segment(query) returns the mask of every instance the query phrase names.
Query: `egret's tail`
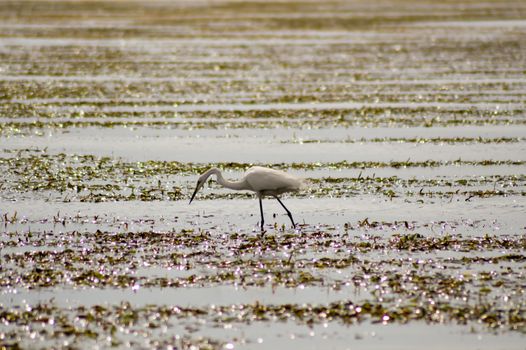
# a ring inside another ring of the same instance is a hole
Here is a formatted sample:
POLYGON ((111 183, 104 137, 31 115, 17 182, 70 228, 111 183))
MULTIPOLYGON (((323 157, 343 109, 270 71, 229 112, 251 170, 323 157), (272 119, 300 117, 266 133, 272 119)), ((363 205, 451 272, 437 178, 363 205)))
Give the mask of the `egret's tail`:
POLYGON ((305 190, 311 187, 313 184, 309 179, 303 178, 299 178, 299 183, 298 190, 305 190))

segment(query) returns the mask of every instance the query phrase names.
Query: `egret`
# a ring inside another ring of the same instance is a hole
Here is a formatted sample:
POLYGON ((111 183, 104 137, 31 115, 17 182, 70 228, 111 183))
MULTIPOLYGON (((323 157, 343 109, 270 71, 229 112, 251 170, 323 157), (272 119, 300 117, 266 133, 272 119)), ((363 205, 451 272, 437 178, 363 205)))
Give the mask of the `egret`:
POLYGON ((203 186, 207 180, 212 175, 216 175, 217 182, 224 187, 235 190, 247 190, 255 192, 259 200, 261 219, 261 230, 264 231, 264 219, 262 202, 262 198, 267 196, 274 197, 281 205, 285 210, 292 223, 293 227, 296 226, 291 213, 279 198, 279 195, 288 192, 295 192, 300 190, 305 184, 304 179, 299 178, 282 171, 264 167, 255 166, 248 169, 240 180, 236 181, 229 181, 224 179, 220 170, 216 168, 211 168, 201 175, 197 181, 197 185, 190 200, 190 205, 196 194, 203 186))

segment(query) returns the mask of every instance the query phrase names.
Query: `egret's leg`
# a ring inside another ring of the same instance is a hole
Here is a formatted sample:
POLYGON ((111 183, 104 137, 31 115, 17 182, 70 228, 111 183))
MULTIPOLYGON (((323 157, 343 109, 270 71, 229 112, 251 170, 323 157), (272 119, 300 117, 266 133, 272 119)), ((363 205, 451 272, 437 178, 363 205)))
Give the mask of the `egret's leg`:
POLYGON ((261 231, 265 230, 264 229, 264 219, 262 203, 262 199, 260 196, 259 198, 260 211, 261 217, 261 231))
POLYGON ((294 228, 296 227, 296 224, 295 224, 291 213, 281 201, 277 196, 275 197, 277 200, 285 210, 291 221, 294 228))

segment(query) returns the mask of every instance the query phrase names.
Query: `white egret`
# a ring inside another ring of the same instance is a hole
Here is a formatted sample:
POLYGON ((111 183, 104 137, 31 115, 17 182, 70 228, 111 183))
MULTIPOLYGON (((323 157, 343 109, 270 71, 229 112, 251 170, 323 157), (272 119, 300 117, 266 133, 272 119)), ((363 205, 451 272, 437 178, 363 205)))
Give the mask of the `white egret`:
POLYGON ((203 186, 208 178, 212 175, 216 175, 218 183, 224 187, 235 190, 247 190, 255 192, 259 199, 261 218, 261 229, 263 232, 264 226, 264 219, 262 203, 262 198, 266 196, 274 197, 281 205, 284 208, 292 223, 293 227, 296 227, 291 212, 287 209, 278 196, 287 192, 295 192, 301 189, 304 185, 304 180, 289 174, 285 172, 264 167, 255 166, 248 169, 240 180, 236 181, 229 181, 224 179, 220 170, 216 168, 212 168, 208 170, 199 177, 196 188, 190 200, 190 205, 196 194, 203 186))

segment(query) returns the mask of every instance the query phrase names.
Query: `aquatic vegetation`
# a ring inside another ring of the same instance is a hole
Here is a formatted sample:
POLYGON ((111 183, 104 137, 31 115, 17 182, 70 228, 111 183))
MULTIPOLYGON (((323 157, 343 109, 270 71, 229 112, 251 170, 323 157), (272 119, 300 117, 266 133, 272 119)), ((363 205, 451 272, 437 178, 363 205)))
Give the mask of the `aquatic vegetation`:
MULTIPOLYGON (((204 120, 197 117, 188 117, 183 121, 174 121, 174 117, 180 116, 175 111, 167 116, 163 115, 159 118, 156 114, 151 115, 141 114, 141 121, 123 118, 129 113, 118 113, 119 117, 112 117, 113 113, 99 112, 72 112, 68 113, 71 119, 56 121, 56 112, 46 113, 36 112, 32 106, 29 114, 26 108, 16 114, 4 114, 15 116, 20 112, 21 118, 30 118, 30 120, 19 121, 15 118, 0 125, 0 135, 31 135, 42 136, 47 131, 54 131, 61 130, 65 132, 71 129, 96 127, 101 128, 130 128, 137 127, 146 128, 191 130, 198 129, 239 129, 254 128, 259 129, 278 128, 309 128, 313 129, 337 127, 351 128, 356 126, 367 127, 378 127, 389 126, 393 127, 408 126, 414 127, 467 126, 502 125, 524 125, 526 120, 506 111, 504 117, 497 118, 491 112, 489 118, 457 116, 449 110, 446 118, 439 115, 430 117, 414 110, 409 111, 400 116, 392 115, 390 107, 379 114, 363 114, 359 109, 358 113, 343 114, 339 111, 328 118, 319 113, 311 113, 314 117, 273 118, 266 113, 264 119, 257 118, 253 121, 240 118, 209 120, 204 120)), ((490 143, 481 139, 463 139, 463 142, 473 142, 490 143)), ((502 138, 494 142, 512 142, 513 140, 502 138)), ((390 139, 382 142, 399 142, 404 141, 399 139, 390 139)), ((403 142, 418 142, 410 139, 403 142)), ((419 138, 418 143, 426 141, 419 138)), ((446 144, 453 142, 445 140, 446 144)), ((439 142, 439 139, 431 142, 439 142)), ((158 108, 154 105, 152 109, 158 108)), ((313 143, 308 141, 303 143, 313 143)), ((515 142, 519 141, 516 137, 515 142)))
POLYGON ((5 333, 13 342, 24 333, 22 325, 38 329, 42 340, 68 336, 79 341, 100 340, 110 334, 112 343, 123 344, 126 338, 124 334, 141 330, 152 340, 160 337, 153 330, 178 322, 202 319, 217 328, 229 323, 250 324, 257 322, 291 322, 310 326, 330 322, 348 325, 365 322, 378 322, 384 324, 422 321, 433 323, 481 324, 493 330, 526 332, 524 292, 520 277, 524 272, 517 266, 502 264, 525 261, 526 239, 522 236, 502 237, 489 235, 469 238, 453 235, 429 237, 416 233, 395 234, 389 237, 359 235, 364 230, 394 223, 380 223, 366 219, 341 231, 328 227, 323 231, 304 225, 302 235, 273 235, 257 236, 244 234, 216 235, 206 232, 65 232, 65 236, 47 236, 37 232, 27 237, 27 244, 33 247, 48 247, 52 249, 5 253, 11 247, 21 246, 19 234, 12 234, 10 239, 2 238, 3 268, 0 274, 0 283, 5 290, 25 288, 43 290, 50 288, 154 288, 173 289, 235 285, 242 288, 267 286, 292 288, 327 287, 336 291, 346 287, 363 291, 354 298, 325 304, 261 303, 197 306, 150 304, 138 307, 124 301, 119 304, 64 307, 51 302, 26 306, 0 307, 0 321, 4 324, 18 326, 19 331, 5 333), (143 267, 188 271, 185 277, 165 277, 160 274, 141 275, 136 272, 143 267), (393 251, 417 252, 450 252, 425 259, 420 258, 421 254, 378 257, 378 252, 393 251), (466 264, 482 266, 489 263, 491 270, 476 272, 461 272, 466 264), (300 253, 288 258, 280 253, 288 250, 291 245, 300 253), (498 254, 482 259, 478 254, 493 251, 498 254), (336 248, 335 253, 327 254, 326 247, 336 248), (452 252, 459 252, 457 259, 448 257, 452 252), (206 266, 208 273, 204 274, 201 268, 206 266), (329 273, 337 270, 344 272, 340 274, 329 273))
MULTIPOLYGON (((0 2, 0 295, 0 348, 78 348, 233 349, 244 345, 283 348, 301 347, 302 341, 319 348, 374 347, 386 340, 385 329, 419 339, 422 325, 431 328, 429 340, 439 339, 444 347, 498 334, 499 346, 522 349, 526 331, 524 198, 526 194, 524 25, 525 4, 515 1, 442 3, 406 1, 375 2, 270 1, 168 2, 19 2, 0 2), (213 180, 206 184, 214 190, 201 192, 199 206, 187 207, 197 174, 216 166, 234 178, 254 164, 288 171, 308 179, 308 188, 289 199, 301 219, 296 229, 291 229, 285 216, 270 206, 264 234, 256 230, 257 210, 246 209, 252 194, 223 191, 213 180), (443 326, 449 332, 442 338, 437 330, 443 326)), ((491 342, 476 340, 472 347, 492 347, 491 342)))
POLYGON ((514 143, 523 141, 523 138, 484 138, 480 137, 476 138, 459 137, 453 138, 379 138, 367 139, 363 138, 359 139, 352 139, 336 140, 332 139, 328 140, 318 140, 308 139, 304 140, 302 139, 290 141, 283 141, 283 143, 297 143, 301 144, 308 143, 362 143, 373 142, 377 143, 381 142, 388 143, 414 143, 423 144, 432 143, 447 144, 470 143, 514 143))
MULTIPOLYGON (((244 171, 254 164, 230 162, 201 164, 161 161, 129 162, 119 159, 89 155, 50 154, 39 150, 19 150, 14 156, 0 158, 3 182, 0 193, 5 198, 22 193, 52 195, 63 201, 79 201, 83 202, 176 200, 187 199, 195 180, 189 175, 200 174, 213 166, 230 171, 244 171)), ((334 178, 309 178, 310 187, 294 196, 335 197, 346 197, 369 193, 379 194, 390 198, 403 196, 407 198, 449 198, 462 196, 466 199, 475 197, 484 198, 498 196, 524 196, 525 177, 521 175, 472 177, 456 179, 438 178, 426 179, 390 177, 360 176, 353 178, 344 177, 334 178)), ((260 164, 278 169, 312 171, 327 169, 376 169, 387 168, 398 169, 405 168, 461 166, 523 166, 525 161, 490 160, 474 161, 458 160, 443 162, 433 160, 425 161, 360 162, 310 163, 292 163, 260 164)), ((222 191, 206 194, 203 198, 251 198, 250 194, 222 191)))

